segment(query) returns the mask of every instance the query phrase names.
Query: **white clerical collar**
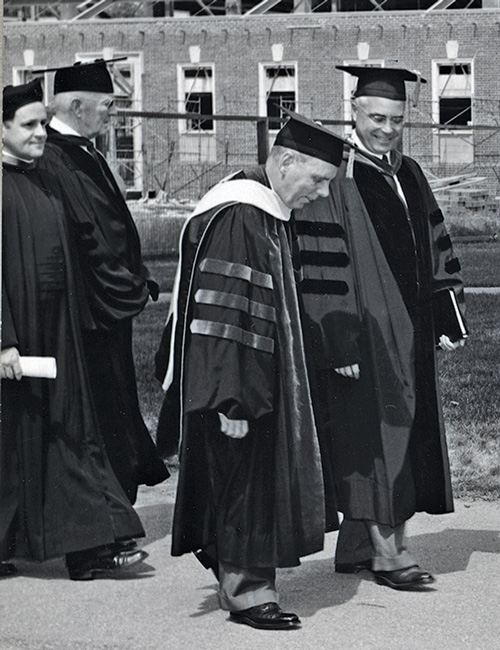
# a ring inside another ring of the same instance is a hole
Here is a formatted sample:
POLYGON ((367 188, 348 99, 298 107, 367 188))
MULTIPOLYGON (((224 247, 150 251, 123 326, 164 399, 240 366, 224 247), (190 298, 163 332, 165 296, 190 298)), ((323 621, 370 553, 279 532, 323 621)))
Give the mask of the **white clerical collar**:
POLYGON ((59 117, 53 116, 50 121, 49 126, 60 133, 66 135, 75 135, 79 137, 82 137, 80 133, 79 133, 67 124, 58 118, 59 117))
POLYGON ((18 161, 22 163, 29 164, 30 166, 33 162, 34 164, 34 159, 24 159, 14 155, 4 149, 2 151, 2 157, 5 162, 10 162, 14 164, 18 161))

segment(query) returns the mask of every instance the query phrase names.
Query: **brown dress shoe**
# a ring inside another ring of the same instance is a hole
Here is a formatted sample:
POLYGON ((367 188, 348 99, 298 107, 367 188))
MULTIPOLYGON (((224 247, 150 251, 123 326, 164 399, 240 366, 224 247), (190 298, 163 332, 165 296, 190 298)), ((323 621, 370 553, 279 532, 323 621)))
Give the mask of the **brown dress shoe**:
POLYGON ((381 585, 385 585, 397 590, 409 590, 434 583, 435 579, 430 573, 421 569, 417 564, 403 569, 388 571, 372 571, 377 583, 381 585))
POLYGON ((230 619, 235 622, 245 624, 258 629, 270 629, 274 630, 283 629, 293 629, 299 627, 301 622, 297 615, 290 613, 284 613, 276 602, 270 602, 243 610, 234 612, 230 612, 230 619))

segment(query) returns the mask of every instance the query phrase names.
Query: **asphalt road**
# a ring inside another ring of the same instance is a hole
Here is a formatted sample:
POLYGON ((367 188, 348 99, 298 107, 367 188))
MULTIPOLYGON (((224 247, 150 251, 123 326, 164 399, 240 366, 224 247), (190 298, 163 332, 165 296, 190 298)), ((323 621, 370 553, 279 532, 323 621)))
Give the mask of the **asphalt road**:
POLYGON ((136 507, 147 529, 147 538, 141 543, 150 555, 140 569, 126 571, 116 577, 78 583, 68 580, 62 559, 40 564, 18 562, 19 576, 0 581, 0 650, 305 650, 496 650, 500 649, 500 504, 487 502, 457 503, 455 513, 443 516, 416 515, 409 523, 410 549, 419 558, 421 565, 435 574, 438 582, 425 592, 398 592, 376 584, 368 572, 357 576, 335 574, 332 559, 337 534, 327 534, 325 550, 304 560, 301 567, 279 571, 281 603, 285 610, 298 613, 303 622, 302 629, 290 631, 263 631, 232 623, 218 605, 215 578, 191 556, 170 557, 170 530, 173 507, 173 484, 170 480, 160 486, 143 489, 136 507))

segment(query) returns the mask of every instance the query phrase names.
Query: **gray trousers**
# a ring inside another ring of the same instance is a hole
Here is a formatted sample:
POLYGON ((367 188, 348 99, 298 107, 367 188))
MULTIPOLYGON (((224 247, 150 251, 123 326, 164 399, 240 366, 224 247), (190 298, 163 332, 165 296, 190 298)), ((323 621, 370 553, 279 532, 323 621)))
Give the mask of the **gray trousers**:
POLYGON ((407 568, 418 564, 408 552, 405 543, 405 524, 393 527, 366 520, 348 520, 344 519, 340 527, 336 550, 335 564, 355 564, 372 559, 372 570, 377 571, 390 571, 407 568))
POLYGON ((278 595, 275 585, 276 572, 274 568, 241 568, 225 562, 219 561, 219 597, 221 609, 228 611, 239 611, 270 602, 278 602, 278 595))

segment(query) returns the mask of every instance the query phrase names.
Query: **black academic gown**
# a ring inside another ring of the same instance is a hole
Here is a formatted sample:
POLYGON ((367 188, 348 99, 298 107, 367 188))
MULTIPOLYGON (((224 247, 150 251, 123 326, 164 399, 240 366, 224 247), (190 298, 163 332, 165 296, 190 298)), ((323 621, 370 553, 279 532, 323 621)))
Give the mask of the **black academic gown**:
POLYGON ((139 484, 154 485, 164 480, 170 475, 158 456, 140 411, 132 347, 132 319, 142 311, 149 297, 148 273, 142 263, 139 236, 127 206, 105 161, 99 164, 82 148, 78 138, 63 135, 49 128, 49 136, 43 163, 49 168, 62 164, 70 173, 65 184, 66 199, 74 208, 78 252, 85 282, 86 293, 96 326, 85 333, 85 345, 94 400, 112 466, 123 488, 133 504, 139 484))
POLYGON ((443 331, 433 307, 433 296, 447 287, 454 290, 459 302, 463 302, 463 287, 458 273, 460 268, 443 223, 443 217, 420 168, 412 159, 403 156, 397 173, 408 203, 408 210, 377 165, 357 155, 354 165, 354 179, 348 177, 346 163, 333 183, 330 198, 313 203, 296 216, 304 275, 302 289, 310 367, 314 377, 313 392, 321 442, 327 499, 337 500, 339 509, 350 519, 366 519, 396 527, 417 511, 444 513, 453 510, 450 474, 436 371, 436 340, 443 331), (359 363, 361 371, 360 380, 344 378, 332 369, 359 363))
MULTIPOLYGON (((173 353, 176 357, 174 379, 168 390, 158 432, 158 444, 167 453, 173 452, 179 433, 176 425, 182 418, 179 484, 174 517, 172 554, 179 555, 215 544, 218 559, 240 567, 272 567, 297 565, 300 557, 323 548, 324 510, 320 458, 309 393, 289 239, 289 224, 238 198, 230 205, 224 204, 190 219, 182 239, 180 278, 173 353), (220 431, 219 412, 230 418, 249 420, 249 434, 241 440, 231 439, 220 431)), ((158 377, 163 381, 169 345, 168 328, 158 358, 158 377)), ((264 169, 257 168, 246 175, 266 185, 264 169)))
POLYGON ((2 435, 0 439, 0 543, 2 557, 24 557, 41 560, 110 543, 122 538, 131 538, 145 535, 141 523, 117 481, 104 449, 92 402, 82 337, 82 321, 91 326, 92 319, 85 301, 75 251, 62 205, 59 177, 54 174, 4 165, 3 188, 2 348, 16 347, 21 355, 54 356, 57 362, 56 380, 29 378, 2 381, 2 435))

